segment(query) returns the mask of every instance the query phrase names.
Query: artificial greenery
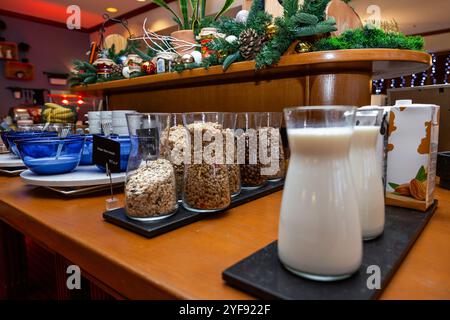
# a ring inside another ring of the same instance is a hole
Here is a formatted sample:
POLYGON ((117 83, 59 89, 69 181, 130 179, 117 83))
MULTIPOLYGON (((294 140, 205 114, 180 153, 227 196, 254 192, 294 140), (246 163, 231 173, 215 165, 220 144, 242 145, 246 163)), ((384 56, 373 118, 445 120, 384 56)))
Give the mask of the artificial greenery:
POLYGON ((334 50, 345 49, 377 48, 405 49, 414 50, 423 50, 424 46, 423 38, 419 36, 406 36, 403 34, 396 32, 386 32, 381 29, 368 26, 366 26, 361 29, 347 30, 339 36, 335 37, 319 39, 314 45, 314 51, 334 50))
MULTIPOLYGON (((259 36, 265 36, 267 28, 270 24, 272 20, 272 16, 266 12, 264 10, 260 1, 253 1, 246 23, 240 22, 236 22, 235 19, 224 17, 212 24, 219 32, 229 36, 235 36, 237 39, 243 31, 247 29, 254 29, 259 36)), ((237 41, 231 42, 221 38, 217 38, 207 44, 208 48, 217 52, 217 55, 211 55, 202 62, 202 65, 207 68, 212 65, 222 64, 225 71, 233 62, 243 61, 244 59, 239 52, 239 42, 237 41)))
MULTIPOLYGON (((299 7, 298 0, 283 0, 284 13, 282 17, 277 17, 274 22, 275 28, 275 32, 272 37, 268 37, 260 52, 256 56, 256 68, 260 69, 264 67, 276 64, 295 39, 336 31, 334 19, 322 20, 322 14, 315 15, 303 12, 303 7, 299 7)), ((271 22, 271 17, 263 9, 260 1, 254 1, 246 23, 239 23, 232 19, 224 17, 214 25, 220 33, 228 35, 233 35, 237 37, 245 30, 249 28, 253 28, 261 35, 265 35, 268 27, 271 22)), ((221 64, 225 70, 234 62, 244 60, 239 53, 239 43, 229 43, 222 39, 217 39, 209 43, 209 48, 218 52, 222 57, 214 61, 221 64)), ((211 59, 216 59, 211 57, 205 63, 207 66, 212 65, 211 59)))
POLYGON ((256 66, 258 69, 263 67, 272 65, 277 63, 292 43, 295 40, 304 37, 331 32, 336 30, 335 25, 335 20, 332 18, 320 21, 319 17, 315 15, 303 12, 301 7, 299 10, 298 0, 284 0, 283 3, 284 12, 282 17, 277 17, 275 20, 276 31, 273 37, 263 48, 256 58, 256 66))
MULTIPOLYGON (((78 60, 73 61, 74 68, 76 72, 72 72, 68 81, 70 86, 91 84, 95 83, 109 81, 124 79, 123 74, 111 74, 107 79, 101 78, 97 79, 96 67, 86 61, 78 60)), ((110 49, 103 50, 102 55, 114 61, 117 65, 121 65, 123 62, 123 57, 129 54, 136 54, 141 57, 145 61, 149 61, 157 54, 150 49, 145 53, 138 48, 136 41, 128 41, 127 48, 118 52, 116 52, 114 44, 110 49)), ((146 75, 145 73, 137 72, 130 75, 130 78, 146 75)))
MULTIPOLYGON (((181 72, 185 70, 201 67, 208 68, 214 65, 221 65, 225 71, 232 63, 245 60, 241 53, 251 46, 255 49, 250 51, 256 54, 256 68, 262 68, 276 64, 293 43, 300 41, 313 43, 313 51, 347 49, 370 48, 384 48, 422 50, 424 45, 422 37, 414 36, 406 36, 397 32, 388 32, 367 25, 361 29, 349 30, 336 37, 325 37, 336 30, 334 18, 326 19, 325 9, 330 0, 306 0, 299 7, 299 0, 283 0, 283 16, 276 18, 272 23, 272 16, 263 10, 263 1, 253 1, 247 20, 243 22, 238 22, 232 18, 221 16, 231 5, 235 0, 226 0, 223 7, 216 16, 205 17, 205 0, 179 0, 181 18, 162 0, 154 0, 155 3, 171 11, 174 15, 174 19, 181 28, 188 29, 192 28, 197 35, 202 27, 212 27, 217 28, 217 32, 227 37, 217 37, 205 45, 213 52, 200 63, 178 64, 174 66, 174 71, 181 72), (251 34, 258 42, 257 47, 251 41, 246 41, 244 36, 240 37, 245 30, 244 35, 251 34), (191 16, 187 8, 190 3, 191 9, 191 16), (262 40, 262 46, 258 44, 262 40)), ((88 84, 113 80, 124 79, 123 75, 116 72, 106 79, 97 79, 96 68, 87 62, 78 60, 74 62, 76 72, 71 75, 68 82, 72 85, 88 84)), ((105 57, 110 59, 119 65, 123 63, 122 58, 131 53, 137 54, 145 61, 149 61, 157 54, 150 49, 146 52, 141 51, 137 46, 136 42, 130 41, 126 49, 116 53, 114 46, 108 50, 101 52, 105 57)), ((132 78, 139 77, 147 74, 140 72, 131 74, 132 78)), ((347 3, 351 0, 342 0, 347 3)), ((250 60, 250 55, 245 55, 250 60)))

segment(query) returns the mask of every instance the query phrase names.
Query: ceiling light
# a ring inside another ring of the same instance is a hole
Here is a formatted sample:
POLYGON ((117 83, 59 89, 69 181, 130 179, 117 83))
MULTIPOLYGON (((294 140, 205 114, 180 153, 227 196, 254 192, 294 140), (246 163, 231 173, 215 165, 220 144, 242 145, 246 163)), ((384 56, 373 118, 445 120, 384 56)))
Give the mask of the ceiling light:
POLYGON ((118 12, 118 9, 113 7, 110 7, 106 8, 106 11, 111 13, 115 13, 118 12))
POLYGON ((139 2, 145 2, 147 0, 136 0, 139 2))

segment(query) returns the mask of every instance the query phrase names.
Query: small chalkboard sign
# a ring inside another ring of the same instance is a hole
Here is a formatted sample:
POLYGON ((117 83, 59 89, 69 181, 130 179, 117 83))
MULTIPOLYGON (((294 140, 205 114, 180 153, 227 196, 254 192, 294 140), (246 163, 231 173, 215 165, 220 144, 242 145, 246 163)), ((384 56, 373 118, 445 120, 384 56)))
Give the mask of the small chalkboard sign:
POLYGON ((112 173, 120 173, 120 143, 111 139, 95 135, 94 134, 93 139, 93 160, 94 164, 104 167, 108 166, 109 171, 112 173))

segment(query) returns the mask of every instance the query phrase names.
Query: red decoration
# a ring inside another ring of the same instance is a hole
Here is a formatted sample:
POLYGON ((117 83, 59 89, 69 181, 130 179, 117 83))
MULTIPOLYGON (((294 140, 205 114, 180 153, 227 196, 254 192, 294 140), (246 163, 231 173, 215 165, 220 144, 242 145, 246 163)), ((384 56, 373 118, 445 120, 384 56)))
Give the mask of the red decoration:
POLYGON ((156 66, 153 62, 149 61, 146 61, 141 64, 141 71, 149 75, 157 73, 156 72, 156 66))

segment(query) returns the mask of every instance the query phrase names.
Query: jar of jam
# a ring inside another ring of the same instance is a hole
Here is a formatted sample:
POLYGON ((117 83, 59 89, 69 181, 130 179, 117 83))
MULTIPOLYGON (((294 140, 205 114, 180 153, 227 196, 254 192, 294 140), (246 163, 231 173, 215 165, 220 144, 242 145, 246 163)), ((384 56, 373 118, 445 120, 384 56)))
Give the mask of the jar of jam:
POLYGON ((116 65, 111 59, 105 58, 99 58, 92 64, 96 67, 97 77, 99 79, 105 79, 109 78, 112 72, 112 68, 116 65))

